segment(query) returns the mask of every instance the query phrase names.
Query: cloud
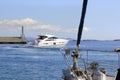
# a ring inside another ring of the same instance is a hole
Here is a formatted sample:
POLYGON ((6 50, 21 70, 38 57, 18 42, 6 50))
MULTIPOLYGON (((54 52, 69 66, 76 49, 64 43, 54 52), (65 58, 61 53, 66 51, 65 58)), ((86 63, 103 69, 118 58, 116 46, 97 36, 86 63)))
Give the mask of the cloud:
MULTIPOLYGON (((40 21, 29 18, 27 18, 18 20, 17 19, 15 20, 1 20, 0 23, 0 28, 9 28, 10 29, 12 27, 18 27, 23 26, 27 28, 28 29, 36 29, 45 30, 53 31, 57 32, 55 31, 59 32, 57 31, 62 32, 77 32, 78 30, 78 28, 73 28, 65 29, 59 26, 60 25, 55 25, 45 24, 40 21)), ((86 32, 90 31, 89 30, 89 28, 87 27, 83 27, 83 31, 86 32)))
POLYGON ((44 24, 41 22, 40 21, 29 18, 24 18, 26 19, 16 20, 4 20, 0 21, 0 28, 4 28, 8 27, 10 30, 10 27, 16 27, 23 26, 30 29, 40 29, 44 30, 57 31, 61 30, 61 28, 59 26, 55 25, 44 24))
POLYGON ((42 24, 41 29, 47 29, 53 31, 61 31, 61 28, 59 26, 51 25, 43 25, 42 24))
POLYGON ((88 27, 84 27, 83 30, 84 32, 88 32, 90 29, 88 27))
MULTIPOLYGON (((24 19, 7 20, 0 20, 0 34, 3 35, 3 34, 6 35, 11 35, 9 34, 13 35, 17 35, 21 34, 21 28, 19 27, 24 26, 25 30, 25 35, 29 36, 33 36, 32 37, 37 35, 40 34, 53 34, 58 35, 69 36, 76 35, 78 32, 78 27, 68 27, 70 28, 66 27, 63 27, 59 25, 53 25, 42 23, 41 21, 30 18, 26 18, 24 19)), ((87 27, 83 27, 83 32, 86 33, 84 32, 89 32, 90 29, 87 27)))
MULTIPOLYGON (((76 32, 74 33, 78 32, 78 28, 71 28, 67 30, 66 28, 66 32, 76 32)), ((88 32, 90 29, 87 27, 83 27, 83 32, 88 32)))

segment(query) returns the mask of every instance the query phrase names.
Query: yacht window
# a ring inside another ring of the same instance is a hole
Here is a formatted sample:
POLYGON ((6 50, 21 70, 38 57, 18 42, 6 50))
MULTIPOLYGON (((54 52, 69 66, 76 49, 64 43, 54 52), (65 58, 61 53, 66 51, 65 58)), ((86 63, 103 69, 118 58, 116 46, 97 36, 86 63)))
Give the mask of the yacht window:
POLYGON ((53 41, 58 38, 56 37, 51 37, 46 40, 47 41, 53 41))
POLYGON ((54 39, 59 39, 56 37, 51 37, 54 39))
POLYGON ((39 38, 37 38, 42 40, 48 37, 46 36, 39 36, 39 38))

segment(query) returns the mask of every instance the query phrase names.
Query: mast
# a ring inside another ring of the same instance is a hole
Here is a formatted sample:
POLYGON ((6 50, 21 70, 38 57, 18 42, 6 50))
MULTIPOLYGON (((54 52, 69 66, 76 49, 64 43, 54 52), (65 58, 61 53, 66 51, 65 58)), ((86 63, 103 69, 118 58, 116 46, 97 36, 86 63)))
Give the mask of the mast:
POLYGON ((87 4, 88 0, 83 0, 83 4, 82 9, 81 18, 78 31, 77 44, 77 49, 74 50, 76 51, 74 51, 72 56, 73 58, 73 68, 74 70, 77 69, 77 66, 79 54, 79 49, 78 51, 80 43, 82 34, 82 32, 84 24, 85 14, 86 14, 87 4))
POLYGON ((77 47, 72 53, 68 50, 70 49, 66 50, 66 54, 71 54, 71 55, 73 59, 73 64, 72 69, 70 66, 70 69, 66 70, 63 71, 64 76, 64 80, 74 80, 72 79, 77 80, 80 78, 77 78, 81 76, 80 80, 84 80, 82 79, 86 80, 90 80, 88 74, 87 76, 87 71, 85 70, 84 72, 78 67, 77 66, 79 55, 79 47, 81 39, 82 32, 84 23, 85 16, 87 5, 88 0, 83 0, 83 3, 81 17, 78 31, 77 44, 76 43, 77 47), (82 73, 86 72, 85 73, 85 74, 82 73), (79 74, 80 72, 80 76, 79 74), (86 73, 86 77, 85 75, 86 73))
POLYGON ((83 0, 83 5, 82 9, 81 18, 78 31, 77 42, 77 47, 79 47, 81 39, 83 29, 85 16, 87 7, 87 4, 88 0, 83 0))

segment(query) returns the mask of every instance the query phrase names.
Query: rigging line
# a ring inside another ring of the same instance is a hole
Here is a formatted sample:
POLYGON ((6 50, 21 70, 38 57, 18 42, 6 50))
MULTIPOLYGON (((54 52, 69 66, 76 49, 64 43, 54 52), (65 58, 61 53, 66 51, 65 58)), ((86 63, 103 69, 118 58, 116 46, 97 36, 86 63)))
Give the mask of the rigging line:
POLYGON ((63 56, 65 60, 67 65, 70 72, 73 72, 75 79, 76 80, 78 80, 77 76, 74 70, 72 70, 69 62, 66 56, 62 51, 62 49, 59 51, 61 51, 63 56))
POLYGON ((113 53, 117 53, 115 54, 119 53, 120 53, 120 52, 117 52, 113 50, 97 50, 85 49, 80 49, 80 51, 84 51, 91 52, 89 51, 98 52, 102 52, 113 53))
POLYGON ((70 68, 70 64, 66 57, 64 53, 62 51, 62 56, 64 57, 64 61, 65 60, 68 67, 69 68, 70 68))
POLYGON ((83 4, 82 11, 81 18, 78 31, 77 42, 77 47, 79 47, 82 34, 83 27, 84 23, 85 16, 87 7, 87 4, 88 0, 83 0, 83 4))

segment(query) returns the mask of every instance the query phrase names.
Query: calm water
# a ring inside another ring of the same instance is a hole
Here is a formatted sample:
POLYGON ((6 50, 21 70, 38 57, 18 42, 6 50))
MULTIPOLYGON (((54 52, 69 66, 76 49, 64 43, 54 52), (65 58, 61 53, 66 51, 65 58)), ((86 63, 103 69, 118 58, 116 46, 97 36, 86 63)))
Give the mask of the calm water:
MULTIPOLYGON (((61 80, 62 73, 62 69, 63 69, 67 68, 66 64, 64 61, 64 59, 60 51, 60 49, 42 49, 30 47, 29 45, 9 45, 1 44, 0 47, 0 80, 61 80)), ((88 60, 89 63, 93 61, 96 61, 100 63, 101 67, 103 67, 104 66, 109 73, 113 75, 115 74, 116 70, 118 67, 118 61, 117 63, 118 58, 118 54, 113 53, 97 52, 93 51, 89 51, 88 60)), ((110 51, 115 49, 116 47, 120 47, 120 41, 83 41, 81 44, 81 49, 98 50, 110 50, 110 51)), ((76 41, 70 41, 66 47, 67 48, 75 48, 76 41)), ((81 52, 82 56, 82 57, 87 58, 86 52, 84 51, 81 52)), ((80 65, 82 66, 81 60, 79 64, 80 65)))

